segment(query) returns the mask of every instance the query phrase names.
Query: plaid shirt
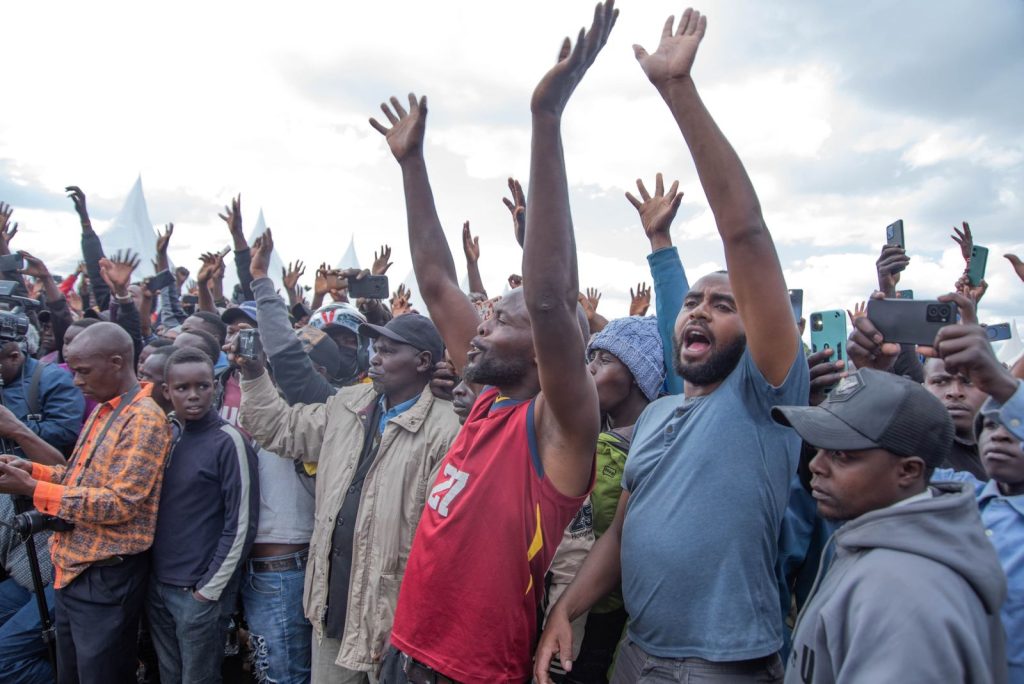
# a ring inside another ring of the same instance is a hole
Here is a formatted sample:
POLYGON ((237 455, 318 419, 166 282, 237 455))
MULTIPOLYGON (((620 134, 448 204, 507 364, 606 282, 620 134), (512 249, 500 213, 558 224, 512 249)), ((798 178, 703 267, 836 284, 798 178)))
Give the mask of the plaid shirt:
POLYGON ((55 570, 55 589, 63 588, 94 562, 120 555, 138 554, 152 545, 165 462, 172 443, 172 432, 165 414, 150 397, 152 385, 145 383, 133 399, 112 422, 101 443, 95 443, 106 424, 126 395, 122 395, 97 406, 81 434, 68 466, 45 466, 33 464, 33 477, 38 481, 34 496, 35 506, 41 511, 75 523, 74 530, 53 533, 51 553, 55 570))

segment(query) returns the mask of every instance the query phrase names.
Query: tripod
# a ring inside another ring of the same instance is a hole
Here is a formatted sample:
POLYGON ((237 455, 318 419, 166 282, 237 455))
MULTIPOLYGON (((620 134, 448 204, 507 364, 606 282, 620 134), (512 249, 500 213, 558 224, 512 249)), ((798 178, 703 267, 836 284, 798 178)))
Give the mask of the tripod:
MULTIPOLYGON (((43 581, 33 534, 9 522, 0 520, 1 524, 15 531, 25 547, 38 611, 41 625, 41 638, 46 646, 47 656, 53 672, 55 682, 57 679, 57 667, 55 633, 55 629, 49 615, 49 611, 44 592, 45 588, 43 581)), ((19 515, 33 509, 30 501, 26 497, 12 496, 16 511, 19 515)))

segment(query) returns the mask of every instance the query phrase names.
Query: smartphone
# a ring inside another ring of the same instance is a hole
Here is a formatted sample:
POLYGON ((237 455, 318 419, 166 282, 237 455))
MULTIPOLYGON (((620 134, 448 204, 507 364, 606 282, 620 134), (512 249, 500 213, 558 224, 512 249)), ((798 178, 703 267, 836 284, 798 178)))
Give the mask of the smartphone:
POLYGON ((258 360, 262 352, 262 345, 258 329, 242 329, 238 332, 237 339, 236 354, 250 360, 254 361, 258 360))
POLYGON ((181 302, 184 307, 189 305, 194 306, 198 305, 198 296, 194 295, 186 294, 181 297, 181 302))
POLYGON ((796 322, 799 322, 802 317, 803 297, 803 289, 789 289, 789 295, 796 322))
POLYGON ((812 354, 827 349, 833 349, 834 353, 829 361, 846 360, 846 345, 848 334, 846 313, 841 310, 830 310, 819 312, 815 312, 810 315, 811 344, 812 354))
POLYGON ((1010 327, 1010 323, 999 323, 985 326, 987 336, 990 341, 999 341, 1010 340, 1012 336, 1012 332, 1010 327))
POLYGON ((356 279, 352 278, 348 280, 348 296, 351 298, 384 299, 388 298, 389 294, 389 282, 386 275, 367 275, 360 279, 356 279))
POLYGON ((896 294, 899 299, 912 300, 914 299, 914 292, 911 288, 906 290, 898 290, 896 294))
POLYGON ((176 283, 176 277, 168 270, 164 270, 148 280, 147 285, 147 289, 151 292, 155 293, 167 287, 169 287, 176 283))
POLYGON ((940 328, 957 322, 957 311, 955 305, 934 300, 870 299, 867 304, 867 317, 881 333, 886 342, 932 346, 940 328))
POLYGON ((903 219, 899 219, 886 227, 886 240, 888 245, 896 245, 906 250, 905 241, 903 219))
POLYGON ((0 271, 4 272, 15 271, 19 271, 25 267, 23 258, 17 253, 5 255, 0 256, 0 271))
POLYGON ((978 245, 973 245, 971 252, 970 262, 967 273, 969 281, 972 286, 978 286, 984 278, 988 254, 988 248, 978 245))

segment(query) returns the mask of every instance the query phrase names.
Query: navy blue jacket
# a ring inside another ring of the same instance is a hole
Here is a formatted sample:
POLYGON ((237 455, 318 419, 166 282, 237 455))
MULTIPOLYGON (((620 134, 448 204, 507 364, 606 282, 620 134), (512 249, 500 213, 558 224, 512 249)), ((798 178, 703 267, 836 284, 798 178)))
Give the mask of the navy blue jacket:
POLYGON ((3 404, 20 420, 46 442, 67 455, 74 446, 83 422, 85 403, 82 393, 74 386, 72 375, 55 364, 44 365, 40 379, 38 397, 40 420, 29 420, 28 394, 33 373, 40 362, 32 358, 27 358, 21 374, 9 384, 3 386, 2 392, 3 404))
POLYGON ((247 557, 256 534, 260 499, 256 454, 248 440, 241 432, 227 423, 212 408, 202 419, 184 422, 184 430, 176 431, 176 441, 165 470, 152 551, 152 571, 155 578, 165 584, 194 589, 207 599, 218 600, 247 557))

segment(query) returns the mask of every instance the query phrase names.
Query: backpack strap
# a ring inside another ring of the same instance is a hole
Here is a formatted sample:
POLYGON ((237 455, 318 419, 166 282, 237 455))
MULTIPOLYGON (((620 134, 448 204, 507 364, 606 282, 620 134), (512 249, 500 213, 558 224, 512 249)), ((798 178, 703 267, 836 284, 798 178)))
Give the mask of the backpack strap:
POLYGON ((39 395, 41 376, 45 366, 48 366, 41 361, 37 363, 32 375, 26 398, 29 412, 25 420, 38 421, 42 421, 42 416, 40 412, 39 395))

